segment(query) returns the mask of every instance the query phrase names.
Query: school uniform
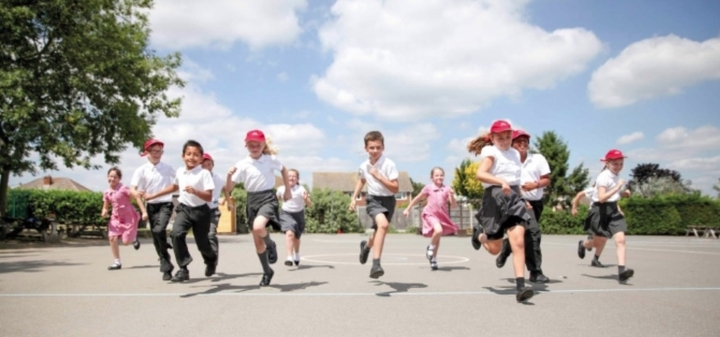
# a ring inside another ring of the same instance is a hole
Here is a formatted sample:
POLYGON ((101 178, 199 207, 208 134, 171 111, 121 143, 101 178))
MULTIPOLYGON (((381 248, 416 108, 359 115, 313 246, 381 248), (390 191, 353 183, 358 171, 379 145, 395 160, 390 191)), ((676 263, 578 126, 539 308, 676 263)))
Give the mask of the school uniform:
MULTIPOLYGON (((304 187, 300 185, 295 185, 291 190, 292 197, 290 199, 283 202, 280 217, 281 230, 284 232, 292 231, 298 240, 304 232, 305 226, 305 204, 304 195, 306 191, 304 187)), ((276 195, 278 198, 282 198, 285 191, 285 185, 278 188, 276 195)))
POLYGON ((198 165, 190 170, 184 167, 177 170, 175 182, 180 191, 174 224, 171 235, 173 240, 173 247, 177 263, 181 267, 185 267, 193 261, 188 250, 186 239, 188 231, 192 228, 197 247, 201 254, 206 265, 215 265, 218 257, 211 247, 208 237, 211 215, 210 209, 206 201, 196 195, 184 191, 187 186, 199 191, 213 190, 216 188, 210 172, 198 165))
POLYGON ((221 215, 219 208, 219 199, 222 193, 223 188, 225 184, 225 181, 222 177, 215 173, 211 173, 213 181, 215 188, 213 189, 211 202, 206 203, 210 209, 211 218, 210 216, 210 226, 208 234, 208 238, 210 241, 211 246, 215 254, 219 256, 219 241, 217 237, 217 229, 221 215))
MULTIPOLYGON (((527 268, 533 275, 542 274, 541 266, 542 262, 542 254, 540 246, 541 240, 541 229, 539 223, 544 206, 542 199, 544 194, 544 188, 541 187, 530 191, 522 191, 522 196, 532 207, 532 219, 527 223, 525 235, 525 260, 527 268)), ((550 174, 549 164, 543 155, 539 154, 528 154, 525 161, 521 164, 521 180, 520 185, 530 182, 538 182, 542 176, 550 174)))
POLYGON ((614 234, 627 231, 627 224, 625 219, 618 209, 618 202, 620 198, 619 190, 603 203, 599 203, 599 187, 605 187, 607 191, 616 187, 620 178, 609 170, 605 170, 599 174, 595 184, 596 193, 592 196, 593 203, 590 213, 592 216, 589 220, 589 229, 595 235, 603 237, 610 238, 614 236, 614 234))
MULTIPOLYGON (((151 229, 153 239, 153 243, 160 260, 160 271, 166 273, 172 272, 173 268, 168 251, 170 247, 167 242, 167 237, 166 230, 174 208, 172 200, 173 196, 169 194, 147 202, 147 207, 148 219, 151 229)), ((173 183, 175 179, 175 170, 171 166, 161 162, 154 165, 149 162, 137 168, 132 177, 130 185, 139 190, 145 191, 147 195, 157 193, 173 183)))
MULTIPOLYGON (((511 186, 511 194, 505 195, 502 191, 502 186, 483 183, 485 189, 482 202, 482 206, 476 215, 482 229, 489 240, 497 240, 502 239, 506 230, 517 225, 525 227, 533 217, 526 207, 525 201, 522 197, 519 186, 521 179, 521 164, 519 152, 513 148, 503 151, 493 145, 483 147, 480 156, 480 160, 490 157, 494 158, 493 164, 489 171, 493 176, 504 179, 511 186)), ((475 234, 472 240, 477 240, 475 234)))
POLYGON ((281 231, 278 208, 279 204, 274 192, 275 180, 275 176, 274 171, 281 171, 283 166, 274 155, 269 155, 263 154, 260 158, 254 159, 249 155, 235 164, 236 172, 231 176, 231 180, 236 183, 244 182, 244 186, 247 192, 247 198, 246 213, 249 229, 252 230, 254 221, 257 216, 264 216, 269 220, 266 227, 271 227, 277 231, 281 231))
POLYGON ((399 174, 393 161, 382 155, 373 166, 368 159, 360 165, 359 172, 359 178, 365 180, 367 188, 366 203, 366 211, 373 221, 373 229, 377 230, 377 225, 374 218, 379 214, 384 213, 389 223, 392 219, 396 204, 395 194, 386 187, 377 179, 369 173, 371 168, 374 167, 383 176, 392 181, 398 179, 399 174))
MULTIPOLYGON (((597 213, 597 208, 594 208, 596 202, 592 202, 585 220, 584 221, 584 230, 590 234, 592 234, 591 227, 591 223, 592 219, 597 213)), ((584 196, 592 201, 595 196, 597 192, 596 188, 594 187, 589 187, 583 190, 584 196)))

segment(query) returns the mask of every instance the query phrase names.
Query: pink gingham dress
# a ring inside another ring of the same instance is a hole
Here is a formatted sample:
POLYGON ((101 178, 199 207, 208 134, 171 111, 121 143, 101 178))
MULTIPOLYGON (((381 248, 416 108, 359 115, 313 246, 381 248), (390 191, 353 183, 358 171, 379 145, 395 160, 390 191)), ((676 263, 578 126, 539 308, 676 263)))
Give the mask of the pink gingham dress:
POLYGON ((118 183, 115 189, 110 188, 104 192, 104 200, 108 202, 112 205, 112 213, 108 225, 108 236, 122 236, 124 242, 134 241, 137 235, 137 225, 140 218, 139 214, 135 209, 130 200, 130 190, 128 187, 118 183))
POLYGON ((439 187, 434 184, 430 184, 425 186, 420 193, 426 195, 427 204, 425 206, 421 215, 423 222, 422 234, 426 237, 431 237, 434 231, 433 224, 438 222, 441 224, 443 231, 443 235, 456 234, 458 229, 458 226, 452 222, 449 215, 448 204, 450 188, 444 185, 439 187))

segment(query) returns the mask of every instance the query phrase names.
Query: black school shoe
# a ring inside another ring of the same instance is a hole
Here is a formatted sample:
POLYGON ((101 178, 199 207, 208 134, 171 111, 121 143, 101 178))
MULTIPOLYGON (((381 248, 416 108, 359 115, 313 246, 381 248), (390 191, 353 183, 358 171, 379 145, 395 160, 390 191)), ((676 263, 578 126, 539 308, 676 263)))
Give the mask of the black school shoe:
POLYGON ((173 282, 183 282, 189 280, 189 270, 185 269, 180 269, 170 281, 173 282))
POLYGON ((217 261, 209 264, 206 264, 205 275, 206 277, 210 277, 216 273, 217 261))
POLYGON ((473 228, 471 240, 472 245, 475 250, 479 250, 482 245, 482 244, 478 239, 479 235, 482 231, 479 226, 474 226, 473 228))
POLYGON ((598 260, 594 259, 591 261, 591 265, 592 267, 605 268, 605 266, 598 260))
POLYGON ((359 260, 361 264, 365 264, 367 262, 370 251, 371 250, 367 248, 367 242, 368 241, 364 240, 360 242, 360 251, 359 260))
POLYGON ((634 275, 634 270, 629 268, 619 274, 618 278, 620 283, 626 282, 626 281, 634 275))
POLYGON ((500 253, 496 259, 496 264, 497 268, 502 268, 505 264, 508 258, 511 253, 511 249, 510 246, 509 241, 507 238, 503 240, 502 244, 502 248, 500 253))
POLYGON ((166 281, 170 281, 172 278, 172 271, 174 270, 174 266, 173 268, 172 264, 170 270, 163 272, 163 275, 162 280, 166 281))
POLYGON ((139 241, 136 239, 132 244, 135 250, 139 250, 141 245, 139 241))
POLYGON ((266 248, 268 253, 268 261, 271 265, 272 264, 276 263, 278 258, 277 254, 276 245, 274 241, 272 241, 268 244, 266 248))
POLYGON ((549 282, 551 280, 541 272, 536 273, 532 272, 529 278, 529 280, 530 282, 540 284, 549 282))
POLYGON ((287 259, 284 263, 285 266, 293 266, 293 260, 289 259, 287 259))
POLYGON ((300 260, 294 260, 294 262, 295 266, 299 266, 300 262, 300 260))
POLYGON ((122 265, 119 263, 113 263, 112 265, 108 267, 108 270, 118 270, 122 268, 122 265))
POLYGON ((374 265, 371 270, 370 275, 371 278, 376 279, 384 275, 384 271, 380 265, 378 264, 379 265, 374 265))
POLYGON ((534 296, 534 291, 532 287, 524 287, 523 289, 519 289, 516 294, 516 301, 519 302, 524 302, 528 300, 534 296))
POLYGON ((581 240, 578 242, 578 246, 577 253, 580 259, 584 259, 586 251, 586 250, 583 244, 583 240, 581 240))
POLYGON ((261 281, 259 285, 260 286, 269 286, 274 275, 274 271, 270 269, 270 273, 267 273, 263 274, 261 281))

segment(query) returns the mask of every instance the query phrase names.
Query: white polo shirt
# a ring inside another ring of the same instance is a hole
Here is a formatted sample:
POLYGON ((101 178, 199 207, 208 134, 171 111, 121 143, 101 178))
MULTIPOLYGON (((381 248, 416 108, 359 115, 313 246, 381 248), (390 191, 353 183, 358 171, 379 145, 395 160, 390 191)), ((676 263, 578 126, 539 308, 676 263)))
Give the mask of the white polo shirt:
POLYGON ((215 190, 215 187, 211 173, 200 166, 202 165, 198 165, 189 171, 185 166, 177 170, 175 182, 179 189, 179 195, 178 202, 187 206, 194 207, 201 206, 208 203, 207 202, 194 194, 191 194, 185 191, 185 188, 189 186, 199 191, 215 190))
MULTIPOLYGON (((604 169, 598 176, 595 183, 596 193, 593 194, 592 201, 597 203, 599 200, 599 187, 605 187, 607 192, 613 188, 618 185, 619 177, 611 172, 609 169, 604 169)), ((620 198, 620 191, 618 191, 609 198, 606 202, 617 202, 620 198)))
POLYGON ((215 187, 212 193, 212 199, 210 202, 206 202, 211 209, 217 209, 219 205, 219 199, 222 193, 222 190, 225 184, 225 180, 219 175, 213 172, 210 172, 212 176, 213 182, 215 187))
MULTIPOLYGON (((522 164, 520 160, 520 155, 518 151, 513 148, 503 151, 498 148, 494 145, 482 147, 483 148, 480 154, 480 160, 490 157, 494 158, 493 164, 489 171, 489 173, 498 178, 502 178, 511 186, 515 186, 520 185, 521 177, 521 168, 522 164)), ((495 185, 488 183, 481 184, 486 188, 495 185)))
MULTIPOLYGON (((154 194, 173 184, 176 172, 171 166, 160 162, 155 165, 149 162, 136 169, 132 177, 130 185, 135 187, 139 191, 141 190, 146 192, 146 194, 154 194)), ((172 202, 172 193, 147 202, 150 204, 166 202, 172 202)))
POLYGON ((383 176, 392 181, 398 179, 399 174, 393 161, 387 158, 383 154, 374 165, 371 165, 369 159, 363 162, 360 166, 359 173, 359 177, 365 180, 367 185, 367 191, 368 195, 379 196, 394 196, 394 193, 389 190, 378 180, 369 173, 370 168, 374 166, 379 172, 383 176))
POLYGON ((245 191, 252 192, 270 190, 275 187, 275 176, 274 171, 281 171, 283 166, 274 155, 267 155, 263 154, 260 158, 256 160, 249 156, 239 161, 235 164, 236 172, 231 176, 231 180, 236 183, 244 182, 245 191))
MULTIPOLYGON (((295 185, 291 190, 291 199, 283 202, 282 207, 283 211, 294 213, 302 211, 305 207, 305 204, 303 196, 306 191, 304 187, 300 185, 295 185)), ((277 197, 282 199, 285 191, 285 186, 280 186, 277 190, 277 197)))
POLYGON ((583 189, 583 193, 585 194, 585 197, 591 200, 593 200, 594 199, 597 192, 596 188, 593 186, 594 187, 589 187, 584 190, 583 189))
MULTIPOLYGON (((542 154, 528 154, 526 160, 522 163, 521 174, 521 186, 528 182, 535 182, 539 181, 541 176, 549 174, 551 173, 548 162, 542 154)), ((544 192, 544 188, 541 187, 530 191, 522 191, 522 195, 526 200, 533 201, 542 199, 544 192)))

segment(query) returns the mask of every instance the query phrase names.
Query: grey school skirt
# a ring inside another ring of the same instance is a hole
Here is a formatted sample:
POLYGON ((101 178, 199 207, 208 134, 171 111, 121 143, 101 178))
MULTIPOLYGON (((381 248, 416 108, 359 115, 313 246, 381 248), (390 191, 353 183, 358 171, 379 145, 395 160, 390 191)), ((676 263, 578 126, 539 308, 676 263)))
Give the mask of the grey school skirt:
POLYGON ((585 229, 595 235, 608 238, 611 238, 614 234, 627 231, 627 224, 624 216, 620 213, 616 202, 608 202, 604 203, 594 203, 591 208, 585 221, 585 229))
POLYGON ((287 212, 282 210, 280 215, 280 219, 281 227, 283 232, 291 231, 294 233, 295 237, 299 239, 303 233, 305 228, 305 217, 304 210, 297 212, 287 212))
POLYGON ((496 240, 502 238, 506 230, 514 226, 518 225, 526 227, 528 222, 533 218, 530 214, 531 210, 527 210, 525 201, 522 197, 518 186, 511 186, 512 191, 509 195, 505 195, 500 186, 490 186, 485 189, 481 207, 476 215, 476 218, 482 226, 485 233, 490 240, 496 240))
POLYGON ((247 208, 246 213, 248 221, 248 228, 252 231, 254 221, 257 216, 263 216, 269 219, 266 228, 270 226, 276 231, 280 231, 281 229, 279 218, 278 206, 279 204, 276 196, 274 190, 264 190, 266 191, 252 192, 247 192, 247 208))
POLYGON ((373 229, 377 230, 377 225, 375 222, 375 217, 379 214, 383 213, 389 222, 391 221, 393 216, 396 204, 396 200, 395 196, 380 196, 366 195, 366 211, 373 221, 373 229))

